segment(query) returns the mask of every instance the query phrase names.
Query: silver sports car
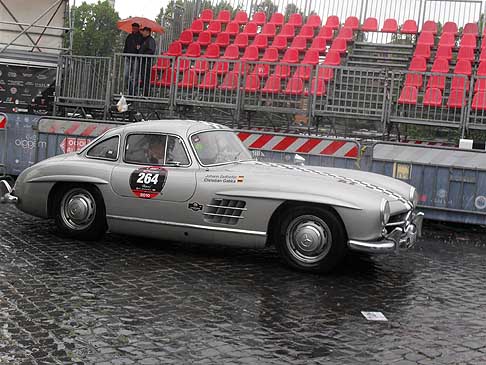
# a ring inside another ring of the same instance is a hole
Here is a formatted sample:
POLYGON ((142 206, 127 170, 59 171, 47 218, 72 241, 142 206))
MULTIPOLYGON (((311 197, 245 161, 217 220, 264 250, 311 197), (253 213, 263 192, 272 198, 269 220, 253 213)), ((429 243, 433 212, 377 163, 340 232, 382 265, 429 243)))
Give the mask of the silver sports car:
POLYGON ((258 248, 274 244, 285 263, 295 268, 321 272, 329 271, 338 265, 350 249, 370 253, 392 253, 413 246, 421 231, 422 213, 416 212, 417 194, 414 188, 403 182, 377 174, 345 169, 296 166, 255 161, 232 130, 214 123, 180 120, 139 122, 110 130, 78 152, 49 158, 25 170, 18 178, 13 188, 4 181, 0 184, 2 201, 16 204, 19 209, 32 215, 45 218, 53 217, 63 235, 89 240, 100 238, 106 231, 168 240, 208 243, 258 248))

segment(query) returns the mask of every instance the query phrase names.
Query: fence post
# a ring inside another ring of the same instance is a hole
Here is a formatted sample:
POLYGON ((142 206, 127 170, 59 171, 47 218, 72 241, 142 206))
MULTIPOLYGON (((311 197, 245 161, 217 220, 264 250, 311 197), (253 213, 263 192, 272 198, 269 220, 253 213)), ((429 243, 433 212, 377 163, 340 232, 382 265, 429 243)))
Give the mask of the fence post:
POLYGON ((64 55, 60 55, 58 59, 58 64, 56 72, 56 78, 55 95, 53 105, 53 115, 56 116, 57 112, 57 101, 60 95, 62 78, 62 75, 64 55))

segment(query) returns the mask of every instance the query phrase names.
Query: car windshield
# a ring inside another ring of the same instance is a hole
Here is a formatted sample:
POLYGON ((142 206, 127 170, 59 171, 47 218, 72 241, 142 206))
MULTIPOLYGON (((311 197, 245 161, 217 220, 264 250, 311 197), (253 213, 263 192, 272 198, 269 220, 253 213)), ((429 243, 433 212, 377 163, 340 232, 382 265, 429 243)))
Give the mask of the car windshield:
POLYGON ((220 131, 208 131, 195 134, 191 136, 191 142, 195 152, 203 165, 212 165, 247 160, 251 160, 252 158, 251 154, 238 138, 235 133, 229 130, 227 131, 220 131))

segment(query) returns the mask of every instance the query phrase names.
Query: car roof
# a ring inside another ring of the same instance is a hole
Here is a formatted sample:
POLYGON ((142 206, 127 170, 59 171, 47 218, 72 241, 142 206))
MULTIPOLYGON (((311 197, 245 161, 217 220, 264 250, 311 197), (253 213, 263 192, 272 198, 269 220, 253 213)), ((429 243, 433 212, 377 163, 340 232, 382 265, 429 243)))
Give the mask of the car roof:
POLYGON ((230 129, 220 124, 203 121, 185 120, 172 119, 170 120, 162 120, 148 121, 132 123, 123 127, 123 128, 126 133, 142 132, 149 132, 177 134, 177 135, 184 136, 200 131, 218 129, 230 129))

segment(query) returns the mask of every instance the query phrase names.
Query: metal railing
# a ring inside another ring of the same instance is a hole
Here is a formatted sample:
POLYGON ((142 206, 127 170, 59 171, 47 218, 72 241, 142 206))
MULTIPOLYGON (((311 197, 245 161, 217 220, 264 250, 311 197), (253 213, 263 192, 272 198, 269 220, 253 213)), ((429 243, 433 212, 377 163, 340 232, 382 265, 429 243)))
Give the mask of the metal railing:
POLYGON ((467 112, 466 129, 473 129, 486 130, 486 76, 474 76, 472 80, 469 92, 470 97, 468 98, 467 103, 468 107, 467 112))

